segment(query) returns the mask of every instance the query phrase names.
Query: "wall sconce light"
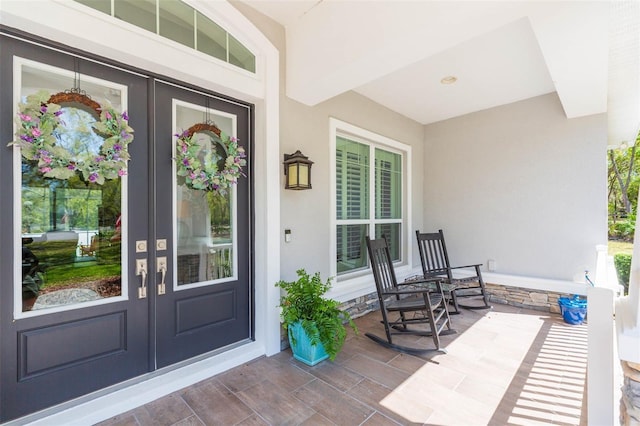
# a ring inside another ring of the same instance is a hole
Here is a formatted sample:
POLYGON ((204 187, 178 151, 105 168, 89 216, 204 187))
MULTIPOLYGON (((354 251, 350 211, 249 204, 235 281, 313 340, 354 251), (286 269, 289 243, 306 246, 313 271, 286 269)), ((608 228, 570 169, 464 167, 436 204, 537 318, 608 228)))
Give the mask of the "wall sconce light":
POLYGON ((285 189, 303 190, 303 189, 312 189, 311 180, 311 169, 313 162, 309 160, 307 156, 303 155, 298 149, 294 154, 284 154, 284 171, 286 179, 285 184, 285 189))

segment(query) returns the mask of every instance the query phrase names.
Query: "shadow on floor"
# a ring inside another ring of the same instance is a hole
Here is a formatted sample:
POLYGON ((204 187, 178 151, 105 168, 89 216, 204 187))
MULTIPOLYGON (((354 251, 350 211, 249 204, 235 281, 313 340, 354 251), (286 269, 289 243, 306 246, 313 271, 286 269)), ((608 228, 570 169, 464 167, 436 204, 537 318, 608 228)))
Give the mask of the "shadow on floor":
POLYGON ((495 425, 520 424, 586 424, 586 375, 587 353, 587 324, 571 325, 558 322, 557 318, 547 318, 544 322, 510 385, 508 394, 503 398, 490 422, 495 425))
MULTIPOLYGON (((466 311, 451 318, 458 333, 441 338, 447 354, 435 354, 428 359, 396 352, 375 343, 363 335, 367 332, 384 335, 379 312, 371 313, 355 320, 360 332, 357 336, 350 330, 345 346, 334 362, 325 361, 311 368, 293 359, 289 349, 269 358, 260 358, 103 422, 101 426, 130 425, 383 425, 427 424, 433 425, 580 424, 582 397, 586 372, 586 326, 569 326, 563 323, 561 316, 495 304, 492 310, 466 311)), ((433 341, 429 337, 407 336, 412 345, 433 346, 433 341)))

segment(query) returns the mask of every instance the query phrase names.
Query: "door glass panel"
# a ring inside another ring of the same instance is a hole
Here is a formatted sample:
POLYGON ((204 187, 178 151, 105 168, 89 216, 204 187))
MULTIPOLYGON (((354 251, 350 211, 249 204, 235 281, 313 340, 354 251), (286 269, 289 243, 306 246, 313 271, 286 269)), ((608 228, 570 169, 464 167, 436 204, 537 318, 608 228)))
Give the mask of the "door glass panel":
MULTIPOLYGON (((235 184, 224 196, 217 192, 187 187, 183 176, 178 176, 174 169, 175 199, 175 220, 176 274, 175 283, 178 288, 189 288, 233 279, 237 276, 235 227, 236 219, 235 184)), ((174 100, 174 134, 180 133, 199 123, 212 122, 225 134, 231 136, 236 135, 236 120, 234 116, 174 100)), ((194 133, 193 139, 200 145, 199 157, 202 162, 206 154, 213 152, 213 157, 218 159, 218 170, 223 170, 227 152, 216 135, 206 132, 194 133)), ((175 150, 175 137, 173 149, 175 150)))
MULTIPOLYGON (((63 310, 85 302, 100 303, 123 295, 122 271, 123 257, 121 249, 126 222, 123 218, 123 191, 126 186, 126 178, 105 181, 102 186, 83 180, 79 173, 66 180, 44 177, 35 161, 27 161, 22 157, 15 172, 20 185, 19 197, 15 201, 20 204, 21 276, 16 293, 21 301, 17 312, 63 310)), ((104 106, 108 101, 118 112, 125 108, 126 88, 115 84, 28 61, 18 61, 21 81, 19 97, 24 103, 28 95, 44 90, 51 94, 60 93, 74 87, 74 80, 80 79, 82 89, 95 101, 104 106)), ((62 108, 62 124, 55 129, 56 146, 62 147, 71 153, 76 162, 90 161, 95 158, 103 142, 103 138, 95 133, 92 126, 96 121, 95 110, 85 110, 82 106, 60 104, 62 108)))

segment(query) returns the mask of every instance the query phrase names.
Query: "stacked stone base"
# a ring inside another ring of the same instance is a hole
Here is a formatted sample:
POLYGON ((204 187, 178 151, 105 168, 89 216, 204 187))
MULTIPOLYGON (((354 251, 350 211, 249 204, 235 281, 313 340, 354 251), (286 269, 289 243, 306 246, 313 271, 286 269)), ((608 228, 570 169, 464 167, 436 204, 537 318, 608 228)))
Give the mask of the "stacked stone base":
MULTIPOLYGON (((487 283, 486 290, 492 303, 497 303, 510 305, 535 310, 560 314, 560 309, 558 303, 559 297, 568 297, 572 295, 552 291, 534 290, 523 288, 487 283)), ((348 312, 354 318, 362 316, 368 313, 379 309, 379 305, 376 293, 372 293, 347 302, 343 303, 340 308, 348 312)))
POLYGON ((374 311, 378 310, 380 308, 377 296, 377 293, 373 293, 345 302, 340 307, 341 310, 348 312, 353 319, 360 317, 374 311))
POLYGON ((558 302, 559 297, 569 295, 550 291, 536 290, 486 283, 486 290, 489 295, 490 302, 505 304, 535 310, 554 313, 560 313, 558 302))
POLYGON ((623 370, 624 380, 622 388, 622 395, 620 407, 620 424, 623 426, 640 426, 640 364, 625 361, 621 361, 623 370))

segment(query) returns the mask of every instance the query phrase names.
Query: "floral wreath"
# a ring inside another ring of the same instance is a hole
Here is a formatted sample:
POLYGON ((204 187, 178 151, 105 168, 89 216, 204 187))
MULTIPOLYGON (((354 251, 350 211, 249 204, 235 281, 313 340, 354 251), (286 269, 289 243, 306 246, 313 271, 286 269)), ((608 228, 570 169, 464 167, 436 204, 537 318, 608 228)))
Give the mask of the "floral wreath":
POLYGON ((70 91, 58 93, 50 96, 46 91, 40 91, 27 97, 26 103, 20 103, 17 121, 18 127, 14 141, 8 144, 20 146, 21 156, 30 161, 37 161, 38 170, 47 178, 68 179, 79 172, 84 181, 102 185, 107 180, 115 179, 127 174, 127 163, 130 158, 127 146, 133 139, 133 130, 128 124, 127 112, 117 113, 110 104, 103 106, 75 88, 70 91), (77 106, 91 113, 97 120, 92 126, 96 134, 104 139, 97 155, 77 161, 69 150, 56 144, 56 129, 66 124, 59 118, 62 113, 61 104, 77 106))
POLYGON ((238 138, 228 136, 214 125, 206 123, 199 123, 176 135, 177 139, 176 146, 176 154, 177 174, 184 177, 186 186, 195 189, 210 191, 215 191, 224 196, 231 185, 236 184, 239 176, 246 176, 241 169, 246 165, 246 156, 244 148, 238 145, 238 138), (218 161, 222 159, 213 149, 201 155, 202 149, 193 136, 199 132, 207 133, 215 138, 225 149, 226 157, 223 170, 218 170, 218 161))

